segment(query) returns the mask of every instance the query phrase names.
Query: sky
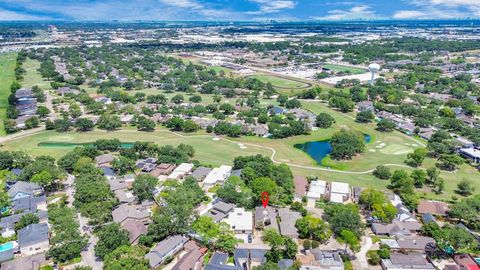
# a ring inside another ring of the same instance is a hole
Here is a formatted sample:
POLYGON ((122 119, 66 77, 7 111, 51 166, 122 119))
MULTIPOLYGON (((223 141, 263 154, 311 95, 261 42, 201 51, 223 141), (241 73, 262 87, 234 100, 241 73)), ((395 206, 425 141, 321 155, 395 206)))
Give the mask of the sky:
POLYGON ((371 19, 441 19, 480 18, 480 0, 363 0, 359 1, 337 0, 129 0, 0 0, 0 20, 129 20, 220 20, 224 21, 247 20, 346 20, 371 19))

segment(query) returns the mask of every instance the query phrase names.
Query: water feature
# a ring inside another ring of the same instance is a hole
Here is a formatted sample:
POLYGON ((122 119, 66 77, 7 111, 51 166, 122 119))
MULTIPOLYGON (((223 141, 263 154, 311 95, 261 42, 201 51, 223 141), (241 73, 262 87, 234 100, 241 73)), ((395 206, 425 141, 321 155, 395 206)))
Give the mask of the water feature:
MULTIPOLYGON (((79 143, 59 142, 41 142, 37 145, 41 147, 58 148, 66 148, 85 147, 93 147, 95 143, 79 143)), ((121 148, 132 148, 134 145, 134 143, 124 142, 121 143, 121 148)))
MULTIPOLYGON (((317 162, 317 164, 322 165, 322 160, 326 157, 332 152, 332 147, 330 143, 330 140, 324 140, 322 141, 318 141, 308 142, 301 144, 295 144, 294 147, 301 150, 305 152, 317 162)), ((371 140, 371 136, 367 134, 364 134, 364 138, 366 143, 369 143, 371 140)))

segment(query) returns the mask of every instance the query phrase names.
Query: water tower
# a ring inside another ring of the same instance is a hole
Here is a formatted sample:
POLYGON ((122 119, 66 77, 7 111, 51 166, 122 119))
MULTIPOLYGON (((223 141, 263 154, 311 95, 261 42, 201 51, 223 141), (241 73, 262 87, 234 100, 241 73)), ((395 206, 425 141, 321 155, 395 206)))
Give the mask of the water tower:
POLYGON ((375 63, 373 63, 369 65, 368 68, 371 73, 371 79, 370 84, 372 85, 374 84, 375 74, 379 72, 380 68, 381 68, 379 64, 375 63))

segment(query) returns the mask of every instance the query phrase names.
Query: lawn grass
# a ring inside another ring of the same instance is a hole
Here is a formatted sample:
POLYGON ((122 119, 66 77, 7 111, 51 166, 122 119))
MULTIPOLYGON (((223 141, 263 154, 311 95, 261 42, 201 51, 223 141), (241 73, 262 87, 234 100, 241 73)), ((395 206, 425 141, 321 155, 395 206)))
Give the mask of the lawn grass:
POLYGON ((329 64, 325 64, 321 66, 323 67, 336 72, 348 72, 351 74, 361 74, 367 72, 367 70, 359 68, 352 67, 346 66, 337 65, 329 64))
POLYGON ((265 149, 250 147, 243 149, 236 143, 222 140, 218 141, 212 140, 214 136, 206 134, 188 135, 184 137, 180 137, 165 130, 158 130, 154 132, 140 132, 130 129, 111 132, 107 132, 99 130, 83 133, 72 132, 64 133, 58 133, 54 131, 47 131, 35 134, 28 137, 7 142, 0 148, 1 150, 18 151, 24 151, 34 156, 45 155, 49 155, 58 158, 74 148, 62 146, 57 147, 53 146, 38 146, 42 142, 65 142, 86 143, 93 142, 99 139, 111 139, 116 138, 124 142, 147 141, 155 142, 159 145, 178 145, 182 143, 193 145, 195 149, 195 158, 204 163, 216 166, 224 164, 232 164, 234 157, 242 155, 251 155, 260 154, 269 156, 270 152, 265 149))
POLYGON ((267 75, 260 74, 256 75, 248 76, 250 78, 255 78, 265 83, 269 83, 270 82, 275 88, 286 89, 302 89, 310 87, 307 83, 286 79, 279 77, 271 75, 267 75))
POLYGON ((15 69, 17 53, 0 53, 0 137, 5 135, 4 121, 7 117, 6 112, 8 105, 8 98, 10 94, 10 89, 11 85, 15 78, 15 69))
POLYGON ((51 88, 50 81, 45 80, 38 71, 40 67, 40 61, 28 58, 27 58, 23 65, 23 67, 26 71, 24 78, 21 82, 22 87, 29 88, 30 88, 36 85, 43 89, 44 90, 50 90, 51 88))

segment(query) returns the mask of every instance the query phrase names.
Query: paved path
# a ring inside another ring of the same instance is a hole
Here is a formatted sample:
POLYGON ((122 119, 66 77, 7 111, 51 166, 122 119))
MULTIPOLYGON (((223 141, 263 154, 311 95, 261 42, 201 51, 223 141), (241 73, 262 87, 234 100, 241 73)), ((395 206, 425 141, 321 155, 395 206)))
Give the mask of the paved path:
MULTIPOLYGON (((81 264, 92 267, 93 270, 103 270, 103 263, 97 260, 96 256, 94 254, 94 247, 99 239, 87 229, 84 228, 88 228, 88 219, 80 215, 80 213, 77 213, 77 219, 79 223, 81 232, 86 235, 89 239, 88 240, 88 244, 87 249, 81 252, 82 260, 81 264)), ((73 207, 74 196, 73 198, 75 192, 74 187, 74 181, 75 177, 69 174, 65 182, 66 186, 66 193, 68 197, 69 207, 73 207)))
POLYGON ((365 269, 369 269, 369 265, 367 259, 366 254, 370 249, 372 246, 372 241, 371 237, 365 237, 365 243, 361 248, 361 249, 357 254, 356 252, 356 257, 360 264, 362 270, 365 269))

